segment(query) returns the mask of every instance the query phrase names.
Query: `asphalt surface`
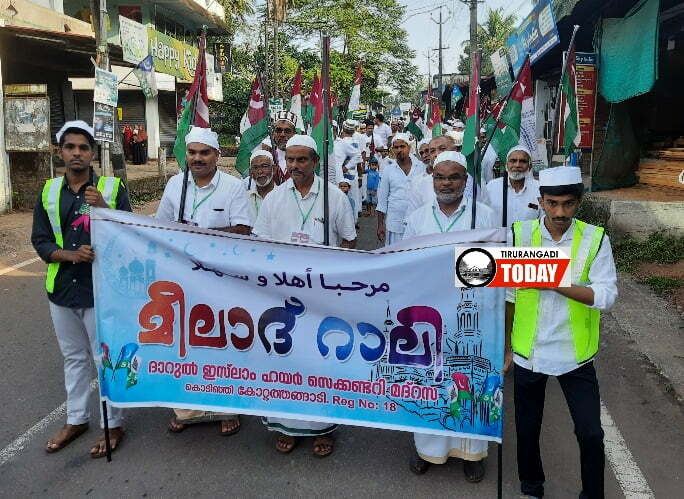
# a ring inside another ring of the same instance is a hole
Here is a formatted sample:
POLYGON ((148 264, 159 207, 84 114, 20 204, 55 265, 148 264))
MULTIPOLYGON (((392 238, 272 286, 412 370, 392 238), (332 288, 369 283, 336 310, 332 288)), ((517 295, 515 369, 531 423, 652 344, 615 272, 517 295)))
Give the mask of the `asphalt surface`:
MULTIPOLYGON (((235 497, 496 497, 496 445, 490 444, 485 481, 471 485, 464 480, 461 461, 453 460, 442 466, 433 466, 426 475, 416 476, 409 472, 408 463, 413 447, 411 434, 349 426, 338 430, 335 452, 330 458, 318 459, 311 454, 311 440, 304 440, 289 456, 276 453, 273 434, 267 432, 256 417, 242 417, 242 430, 233 437, 219 437, 218 424, 196 425, 177 435, 165 430, 171 411, 167 409, 132 409, 127 412, 127 437, 111 462, 90 459, 87 452, 99 433, 94 423, 86 434, 59 453, 47 455, 44 450, 45 441, 64 423, 63 414, 53 412, 65 402, 61 358, 54 335, 43 288, 44 263, 36 262, 0 276, 0 368, 3 372, 0 387, 0 497, 50 496, 55 497, 195 497, 221 495, 235 497)), ((605 405, 655 498, 680 498, 684 479, 684 439, 682 410, 659 377, 643 359, 635 344, 614 319, 607 315, 603 323, 602 350, 596 363, 605 405)), ((547 475, 547 498, 577 497, 579 490, 579 455, 570 417, 558 384, 549 381, 541 446, 547 475)), ((507 379, 503 469, 504 497, 518 497, 511 379, 507 379)), ((606 465, 606 498, 625 497, 622 487, 632 479, 623 475, 621 486, 609 460, 606 465)), ((29 248, 18 248, 10 258, 0 258, 0 270, 35 256, 29 248)), ((374 246, 374 220, 362 218, 361 248, 374 246)), ((94 395, 91 402, 93 414, 97 414, 97 402, 94 395)), ((649 497, 628 493, 626 497, 649 497)))

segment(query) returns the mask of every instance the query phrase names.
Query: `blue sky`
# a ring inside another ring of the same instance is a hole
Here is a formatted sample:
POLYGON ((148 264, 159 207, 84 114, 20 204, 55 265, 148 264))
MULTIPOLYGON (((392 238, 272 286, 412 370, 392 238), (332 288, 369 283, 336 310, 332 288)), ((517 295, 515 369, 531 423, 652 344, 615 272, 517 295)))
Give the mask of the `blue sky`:
MULTIPOLYGON (((442 12, 443 20, 449 18, 443 26, 443 46, 451 48, 443 52, 443 69, 444 73, 456 72, 459 56, 462 52, 461 45, 465 40, 469 39, 469 6, 458 0, 400 0, 400 3, 406 6, 406 17, 401 26, 409 33, 409 46, 417 52, 414 61, 421 73, 427 75, 428 71, 428 60, 425 54, 430 51, 432 61, 430 65, 431 74, 437 73, 437 52, 430 49, 438 48, 438 25, 430 19, 438 20, 439 14, 439 6, 442 5, 442 12)), ((482 22, 485 17, 488 8, 504 7, 506 14, 516 14, 518 22, 530 12, 532 5, 532 0, 486 0, 478 4, 478 21, 482 22)))

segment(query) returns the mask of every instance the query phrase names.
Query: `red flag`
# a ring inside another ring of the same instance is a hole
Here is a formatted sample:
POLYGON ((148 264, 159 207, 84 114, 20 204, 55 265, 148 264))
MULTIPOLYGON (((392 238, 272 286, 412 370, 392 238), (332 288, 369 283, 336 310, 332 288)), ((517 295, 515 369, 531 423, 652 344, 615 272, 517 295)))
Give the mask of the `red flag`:
POLYGON ((199 55, 193 81, 186 98, 187 102, 191 102, 196 93, 199 91, 195 105, 195 115, 193 121, 193 125, 205 128, 209 128, 209 116, 207 87, 206 76, 206 60, 205 56, 206 36, 204 32, 202 32, 199 45, 199 55))
POLYGON ((291 93, 291 97, 293 97, 301 94, 302 88, 302 76, 301 65, 298 69, 294 79, 292 88, 291 93))

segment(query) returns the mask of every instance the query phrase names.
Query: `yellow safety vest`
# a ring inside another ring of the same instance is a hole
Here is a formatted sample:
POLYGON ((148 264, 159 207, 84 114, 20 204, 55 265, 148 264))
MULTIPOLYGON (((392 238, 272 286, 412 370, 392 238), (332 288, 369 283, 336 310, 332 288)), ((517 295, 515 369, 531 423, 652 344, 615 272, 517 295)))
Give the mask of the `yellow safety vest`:
MULTIPOLYGON (((523 357, 529 358, 536 338, 540 291, 536 289, 521 289, 516 290, 515 312, 511 340, 513 352, 523 357)), ((600 311, 571 299, 566 299, 569 311, 569 323, 575 349, 576 361, 580 364, 592 358, 598 352, 599 338, 600 311)), ((599 250, 605 229, 575 219, 571 251, 571 283, 575 285, 586 285, 591 266, 599 250)), ((515 222, 513 226, 514 246, 521 247, 540 247, 542 242, 540 219, 515 222)))
MULTIPOLYGON (((42 204, 48 216, 55 239, 55 243, 61 248, 63 248, 63 236, 61 224, 60 209, 60 203, 61 193, 64 181, 64 176, 56 178, 48 179, 45 184, 42 193, 42 204)), ((108 177, 100 176, 96 187, 102 194, 105 201, 110 209, 115 209, 117 196, 121 183, 121 179, 114 177, 108 177)), ((53 293, 55 281, 59 268, 60 262, 53 262, 48 264, 45 286, 48 293, 53 293)))

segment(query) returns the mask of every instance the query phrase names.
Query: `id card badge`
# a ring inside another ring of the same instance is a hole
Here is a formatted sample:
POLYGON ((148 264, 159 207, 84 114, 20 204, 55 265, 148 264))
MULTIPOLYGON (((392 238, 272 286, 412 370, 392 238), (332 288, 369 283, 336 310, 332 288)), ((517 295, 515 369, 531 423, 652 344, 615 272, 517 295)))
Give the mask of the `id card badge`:
POLYGON ((311 238, 309 234, 302 232, 292 232, 290 242, 296 243, 309 244, 311 243, 311 238))

